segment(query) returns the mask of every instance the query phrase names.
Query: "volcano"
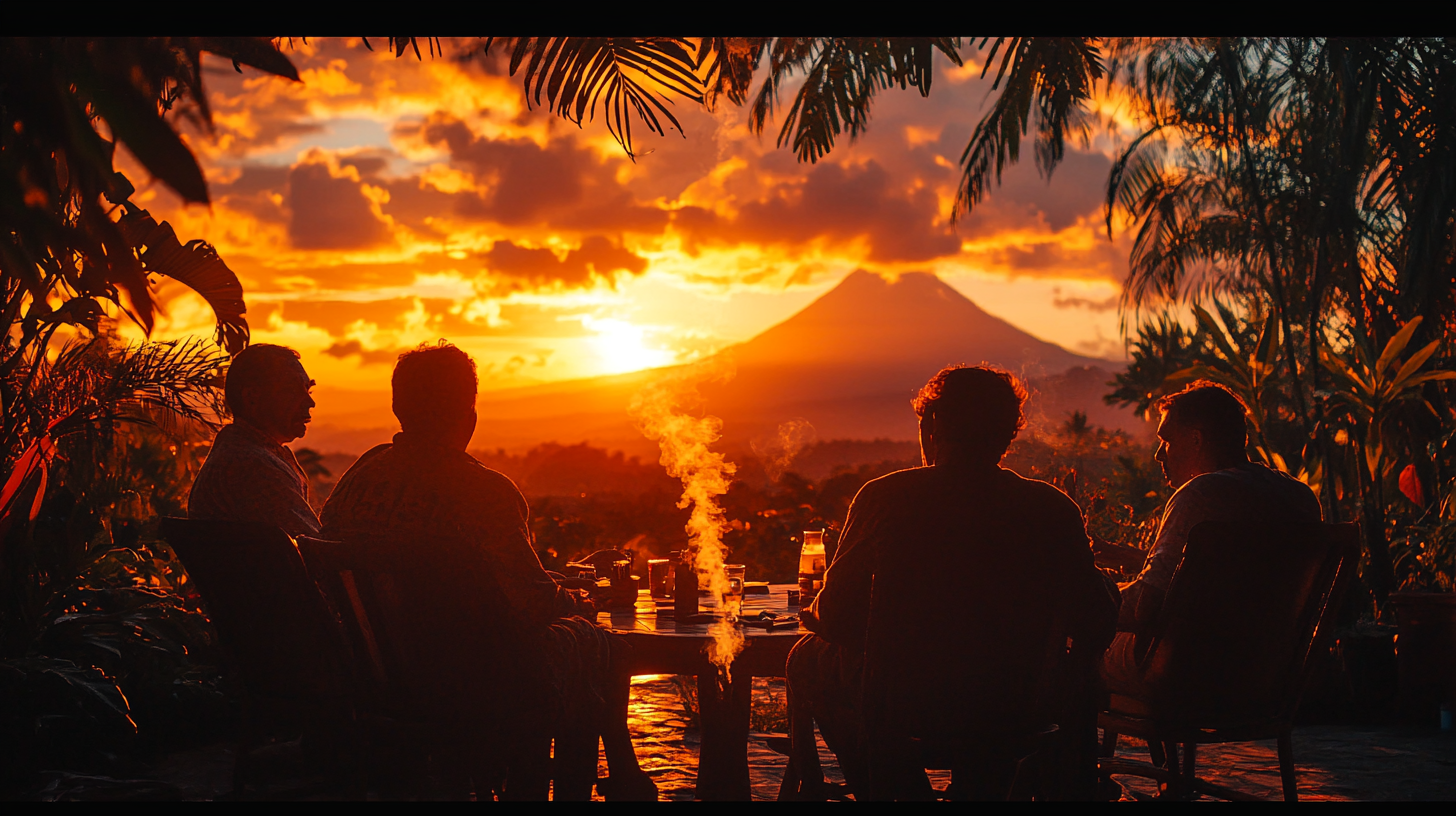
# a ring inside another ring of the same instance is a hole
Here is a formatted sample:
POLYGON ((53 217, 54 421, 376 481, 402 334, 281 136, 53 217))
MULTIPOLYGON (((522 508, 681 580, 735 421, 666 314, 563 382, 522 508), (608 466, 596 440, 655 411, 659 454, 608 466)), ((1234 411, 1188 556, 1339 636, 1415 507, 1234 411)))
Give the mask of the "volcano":
MULTIPOLYGON (((737 374, 731 381, 703 385, 707 411, 724 419, 724 443, 733 448, 773 434, 781 422, 800 417, 813 425, 817 439, 916 439, 917 427, 909 402, 916 392, 939 368, 952 363, 989 363, 1012 371, 1026 380, 1033 394, 1027 410, 1033 427, 1060 424, 1072 410, 1085 411, 1092 423, 1143 435, 1146 425, 1130 411, 1106 407, 1100 398, 1120 363, 1082 356, 1037 338, 988 313, 931 273, 909 273, 893 281, 859 270, 798 313, 753 338, 718 353, 733 360, 737 374)), ((484 393, 478 403, 480 423, 474 442, 483 447, 519 448, 546 441, 586 442, 655 457, 655 448, 632 427, 626 411, 633 393, 663 372, 655 370, 484 393)))

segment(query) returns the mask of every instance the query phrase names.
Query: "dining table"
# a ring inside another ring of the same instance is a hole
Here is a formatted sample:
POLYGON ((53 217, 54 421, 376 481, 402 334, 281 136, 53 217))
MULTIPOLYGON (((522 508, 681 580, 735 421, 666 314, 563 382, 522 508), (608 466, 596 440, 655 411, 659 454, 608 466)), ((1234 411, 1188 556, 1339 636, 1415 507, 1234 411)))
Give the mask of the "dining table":
POLYGON ((624 638, 631 647, 629 670, 633 676, 669 674, 696 676, 701 736, 696 794, 697 800, 751 800, 748 748, 752 677, 784 677, 788 653, 807 631, 798 620, 799 606, 789 602, 797 584, 771 584, 766 587, 749 585, 743 597, 739 628, 744 637, 744 647, 725 672, 709 660, 710 626, 720 616, 715 597, 701 594, 694 622, 677 621, 671 601, 654 599, 647 590, 640 590, 634 606, 598 613, 598 623, 624 638))

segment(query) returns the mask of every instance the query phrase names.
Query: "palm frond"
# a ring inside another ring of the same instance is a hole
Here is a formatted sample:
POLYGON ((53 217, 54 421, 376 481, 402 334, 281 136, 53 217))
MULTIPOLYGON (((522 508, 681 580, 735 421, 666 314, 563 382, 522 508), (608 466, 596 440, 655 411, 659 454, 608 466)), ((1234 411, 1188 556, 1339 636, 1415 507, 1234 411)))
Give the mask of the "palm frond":
POLYGON ((250 330, 244 315, 246 310, 241 283, 211 245, 196 239, 182 246, 168 222, 157 223, 147 211, 128 204, 125 213, 118 224, 128 243, 138 253, 146 271, 176 279, 200 294, 214 311, 217 324, 217 343, 233 355, 245 348, 250 336, 250 330))
POLYGON ((999 183, 1004 169, 1019 160, 1021 139, 1027 134, 1035 111, 1037 130, 1036 156, 1040 171, 1048 177, 1063 157, 1068 134, 1086 135, 1085 104, 1090 99, 1094 85, 1106 72, 1097 38, 1045 38, 996 38, 983 68, 983 77, 994 62, 999 50, 1002 56, 992 90, 1005 86, 991 109, 978 124, 962 156, 963 176, 957 195, 956 213, 967 214, 984 198, 992 182, 999 183))
POLYGON ((937 52, 959 66, 959 38, 821 38, 814 40, 780 40, 775 47, 769 73, 749 121, 756 132, 761 132, 777 100, 778 90, 789 76, 800 73, 805 76, 781 127, 777 142, 780 147, 791 143, 798 160, 814 163, 832 150, 837 138, 847 130, 852 141, 867 128, 874 95, 885 89, 914 87, 925 97, 933 84, 933 58, 937 52))
MULTIPOLYGON (((682 132, 681 124, 668 107, 676 96, 704 105, 704 84, 698 73, 697 46, 687 39, 662 37, 645 38, 509 37, 509 71, 513 76, 524 67, 523 83, 529 104, 545 104, 548 109, 580 126, 595 118, 600 104, 608 130, 631 158, 635 156, 632 140, 632 120, 639 120, 651 132, 665 135, 668 128, 682 132)), ((483 50, 488 54, 494 43, 492 39, 483 50)))
POLYGON ((726 96, 733 105, 743 105, 747 100, 753 77, 765 50, 774 38, 765 37, 743 38, 703 38, 699 45, 696 59, 698 74, 704 77, 705 89, 704 100, 707 107, 712 111, 719 96, 726 96))

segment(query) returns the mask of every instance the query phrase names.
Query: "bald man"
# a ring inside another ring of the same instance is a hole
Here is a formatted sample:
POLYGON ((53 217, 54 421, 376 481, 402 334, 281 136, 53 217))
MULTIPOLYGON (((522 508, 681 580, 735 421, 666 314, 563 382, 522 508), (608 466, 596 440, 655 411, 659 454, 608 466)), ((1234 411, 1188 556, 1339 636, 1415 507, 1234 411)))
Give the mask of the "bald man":
POLYGON ((234 356, 225 383, 225 399, 234 421, 220 429, 189 494, 188 515, 192 519, 273 523, 291 536, 318 534, 321 525, 309 502, 309 480, 286 443, 305 435, 315 403, 309 393, 314 384, 301 364, 298 352, 282 346, 256 343, 234 356))

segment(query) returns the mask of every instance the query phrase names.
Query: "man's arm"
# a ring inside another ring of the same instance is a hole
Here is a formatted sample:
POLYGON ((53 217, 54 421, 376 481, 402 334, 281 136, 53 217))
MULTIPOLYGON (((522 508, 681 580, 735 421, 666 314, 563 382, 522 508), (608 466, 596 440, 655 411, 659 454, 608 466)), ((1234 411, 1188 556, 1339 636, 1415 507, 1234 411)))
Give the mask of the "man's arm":
POLYGON ((577 595, 559 586, 544 569, 532 545, 529 510, 526 500, 507 478, 498 476, 503 484, 491 485, 490 496, 484 497, 479 506, 487 516, 485 525, 485 549, 491 559, 507 601, 524 622, 543 625, 560 618, 591 612, 590 605, 579 600, 577 595))
POLYGON ((1142 571, 1132 582, 1122 585, 1123 605, 1118 620, 1118 630, 1137 632, 1146 630, 1155 623, 1168 587, 1174 574, 1181 563, 1191 529, 1209 516, 1207 504, 1199 485, 1189 482, 1168 500, 1157 536, 1142 571))

